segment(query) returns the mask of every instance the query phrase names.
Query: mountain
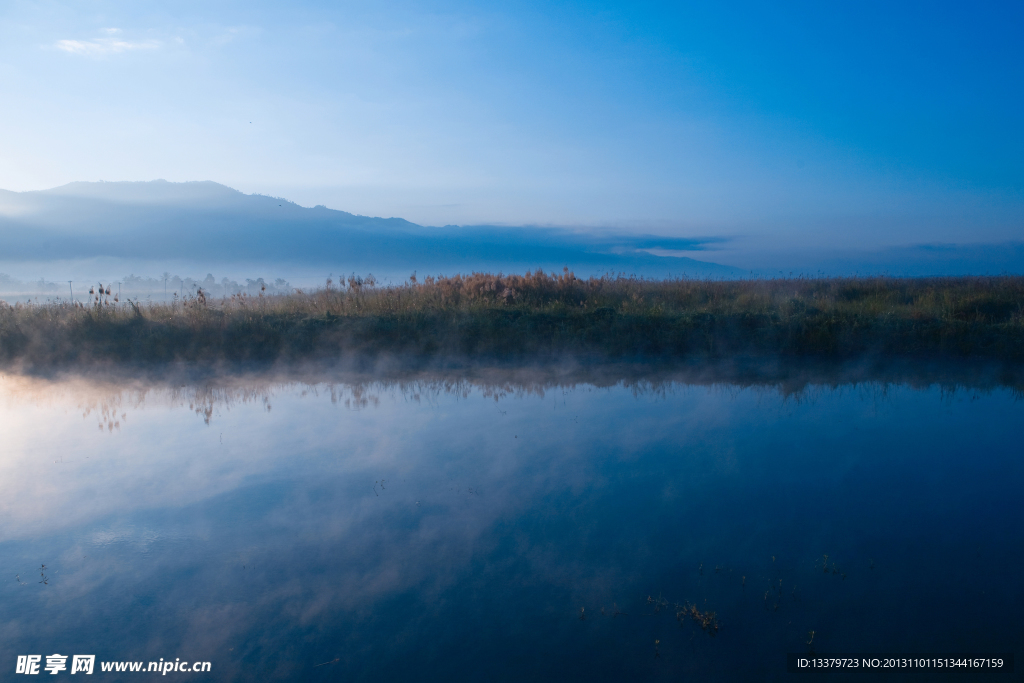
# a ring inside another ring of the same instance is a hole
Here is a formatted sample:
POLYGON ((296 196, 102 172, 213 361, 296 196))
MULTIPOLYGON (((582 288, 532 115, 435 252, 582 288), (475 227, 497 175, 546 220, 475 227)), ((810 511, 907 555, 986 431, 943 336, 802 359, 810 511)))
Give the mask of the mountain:
POLYGON ((13 192, 0 190, 0 263, 75 260, 103 257, 150 262, 165 260, 195 263, 261 263, 319 265, 359 270, 440 272, 449 273, 482 270, 511 272, 542 267, 548 270, 569 266, 580 274, 610 271, 656 276, 739 277, 746 271, 683 257, 657 257, 645 250, 700 250, 702 241, 648 236, 601 235, 560 229, 525 227, 469 226, 424 227, 399 218, 371 218, 319 206, 309 209, 280 198, 246 194, 211 181, 176 183, 159 180, 150 182, 77 182, 45 191, 13 192))

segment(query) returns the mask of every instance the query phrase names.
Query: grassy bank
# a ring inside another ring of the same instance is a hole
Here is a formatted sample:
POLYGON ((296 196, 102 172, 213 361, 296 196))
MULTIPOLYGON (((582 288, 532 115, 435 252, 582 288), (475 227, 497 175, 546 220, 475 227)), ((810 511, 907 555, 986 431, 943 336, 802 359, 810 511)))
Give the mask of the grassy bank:
POLYGON ((352 354, 373 357, 384 354, 431 358, 468 356, 500 361, 568 354, 617 359, 726 358, 735 355, 846 358, 864 354, 917 357, 965 357, 1024 361, 1024 277, 782 279, 734 281, 654 280, 620 277, 577 279, 571 272, 548 276, 539 272, 522 276, 478 274, 380 287, 353 277, 345 284, 284 296, 240 296, 213 301, 200 292, 174 304, 149 306, 95 294, 91 306, 60 304, 0 306, 0 363, 36 367, 86 363, 239 362, 312 359, 352 354))

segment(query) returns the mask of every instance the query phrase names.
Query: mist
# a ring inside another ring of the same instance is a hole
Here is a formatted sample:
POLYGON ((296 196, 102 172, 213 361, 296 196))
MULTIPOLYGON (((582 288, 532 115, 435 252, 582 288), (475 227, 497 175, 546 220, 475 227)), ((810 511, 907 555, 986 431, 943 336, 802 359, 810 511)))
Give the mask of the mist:
POLYGON ((621 272, 645 277, 688 277, 722 279, 792 275, 944 275, 1024 273, 1024 242, 936 243, 853 247, 793 238, 766 239, 753 236, 672 236, 603 228, 479 225, 422 226, 398 217, 367 217, 321 206, 305 207, 283 198, 244 193, 211 181, 178 183, 158 182, 77 182, 49 190, 22 192, 0 191, 0 291, 64 296, 68 282, 137 282, 133 291, 154 295, 201 282, 225 295, 271 285, 277 289, 317 286, 330 276, 372 273, 380 282, 402 282, 410 275, 492 272, 558 271, 567 266, 581 277, 621 272))
POLYGON ((399 218, 366 217, 318 206, 307 208, 281 198, 245 194, 213 182, 174 183, 155 181, 135 183, 75 183, 42 192, 0 192, 0 237, 5 245, 0 260, 9 280, 68 279, 122 278, 131 272, 163 280, 163 272, 202 280, 207 272, 236 279, 294 280, 296 284, 322 283, 328 273, 373 273, 380 279, 404 280, 413 271, 438 274, 478 271, 520 272, 531 269, 561 270, 566 264, 585 274, 624 271, 651 276, 740 277, 742 270, 688 257, 658 257, 649 252, 659 249, 699 252, 719 240, 695 238, 690 239, 536 227, 465 226, 424 227, 399 218))

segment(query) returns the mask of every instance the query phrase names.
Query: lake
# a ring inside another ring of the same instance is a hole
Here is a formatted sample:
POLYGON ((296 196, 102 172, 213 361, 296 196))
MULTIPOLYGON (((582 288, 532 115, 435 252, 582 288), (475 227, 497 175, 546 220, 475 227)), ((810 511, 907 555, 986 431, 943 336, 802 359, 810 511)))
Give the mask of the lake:
MULTIPOLYGON (((169 671, 175 679, 261 681, 783 680, 816 678, 787 672, 786 653, 1010 653, 1024 646, 1024 452, 1022 395, 1012 388, 873 381, 781 385, 637 378, 565 381, 450 376, 347 380, 323 377, 220 377, 196 382, 0 377, 0 591, 0 658, 11 673, 19 656, 92 654, 100 680, 136 680, 157 674, 101 672, 101 662, 210 662, 210 673, 169 671)), ((978 680, 979 672, 955 671, 908 675, 918 680, 978 680)), ((860 671, 827 680, 868 680, 860 671)), ((1005 668, 982 679, 1013 680, 1005 668)))

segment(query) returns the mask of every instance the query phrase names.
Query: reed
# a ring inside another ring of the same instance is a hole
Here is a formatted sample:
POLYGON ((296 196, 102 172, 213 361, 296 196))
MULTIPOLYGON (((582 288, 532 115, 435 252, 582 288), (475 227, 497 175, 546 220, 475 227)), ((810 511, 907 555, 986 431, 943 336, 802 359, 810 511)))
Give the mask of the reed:
POLYGON ((567 269, 558 275, 538 271, 517 276, 476 273, 467 276, 415 278, 400 285, 381 287, 371 278, 349 277, 345 282, 285 295, 237 295, 216 300, 202 292, 165 304, 144 305, 137 301, 114 301, 102 286, 89 305, 55 302, 40 305, 0 304, 0 363, 36 367, 93 362, 259 362, 342 356, 410 355, 421 358, 473 357, 503 360, 570 355, 623 359, 667 359, 781 355, 844 359, 864 354, 923 357, 971 357, 1012 361, 1024 361, 1024 277, 890 278, 810 278, 725 281, 681 279, 654 280, 622 276, 578 278, 567 269))

